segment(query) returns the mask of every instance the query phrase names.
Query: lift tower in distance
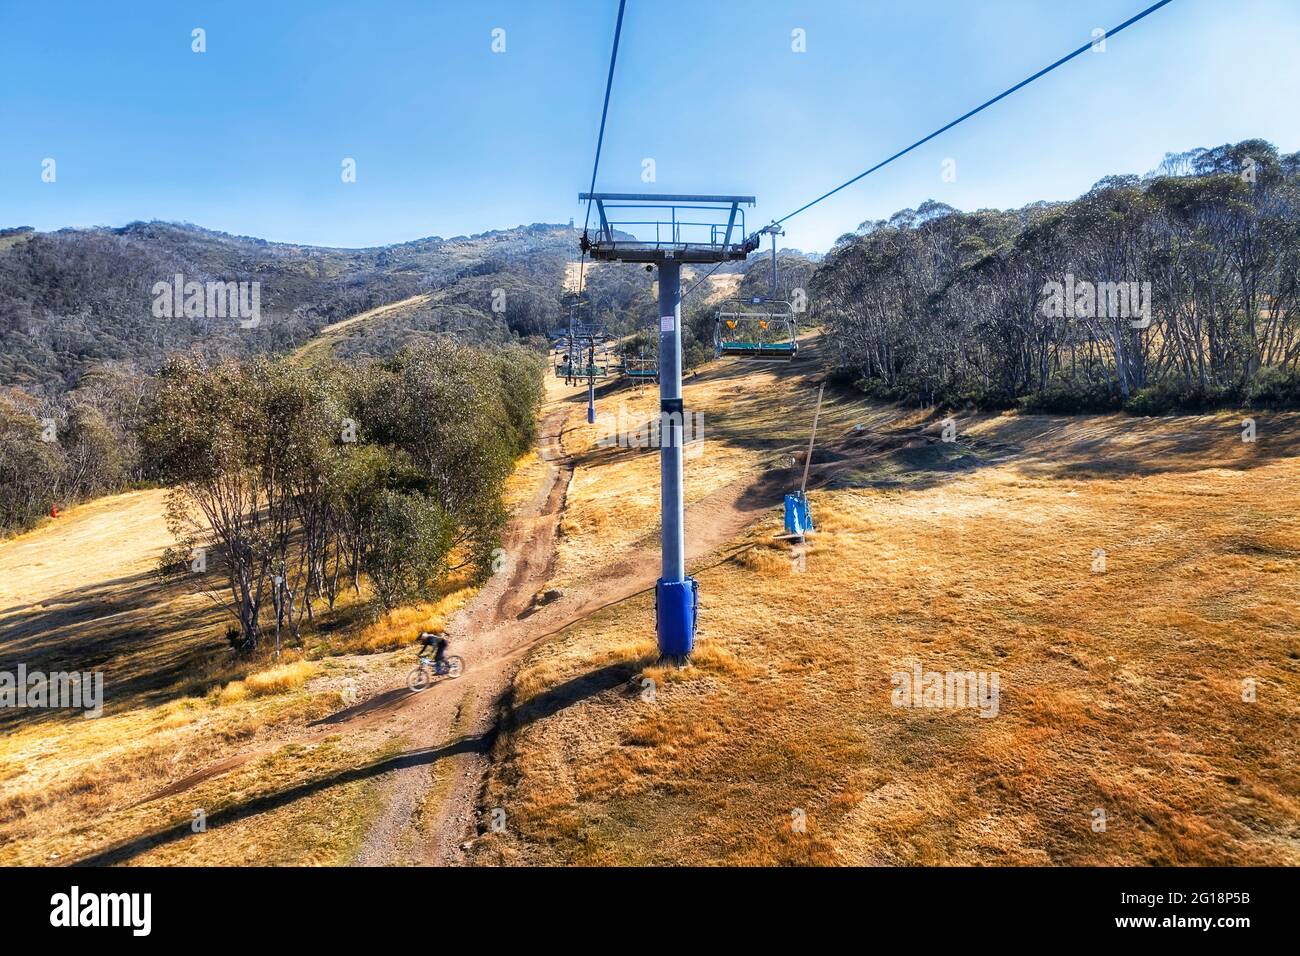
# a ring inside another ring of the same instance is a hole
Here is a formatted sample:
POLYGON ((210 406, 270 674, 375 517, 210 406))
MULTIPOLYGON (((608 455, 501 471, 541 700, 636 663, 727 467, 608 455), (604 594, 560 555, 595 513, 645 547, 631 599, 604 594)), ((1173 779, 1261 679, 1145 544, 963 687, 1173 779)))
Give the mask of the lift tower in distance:
POLYGON ((685 664, 693 650, 698 604, 698 583, 685 572, 682 432, 685 415, 682 397, 681 299, 681 267, 743 260, 758 246, 760 235, 746 236, 742 206, 754 206, 753 196, 679 195, 624 193, 581 193, 578 199, 595 204, 599 221, 595 236, 582 235, 581 249, 595 260, 644 264, 658 269, 661 505, 661 575, 656 584, 656 628, 660 657, 685 664))

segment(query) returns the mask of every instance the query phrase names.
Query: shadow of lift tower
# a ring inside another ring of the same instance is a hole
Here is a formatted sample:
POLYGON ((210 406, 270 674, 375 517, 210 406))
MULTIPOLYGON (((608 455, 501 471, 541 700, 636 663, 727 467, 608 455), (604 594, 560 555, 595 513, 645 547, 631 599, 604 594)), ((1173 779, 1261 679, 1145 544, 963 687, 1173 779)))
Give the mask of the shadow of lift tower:
POLYGON ((759 245, 759 233, 746 237, 742 205, 754 206, 754 196, 665 195, 626 193, 580 193, 579 200, 594 203, 600 222, 595 237, 583 234, 580 248, 594 260, 645 264, 658 268, 660 425, 659 434, 661 477, 661 575, 656 584, 656 631, 661 658, 684 664, 693 650, 698 604, 698 583, 685 572, 683 470, 682 438, 684 414, 682 395, 681 300, 680 272, 682 264, 710 264, 743 260, 759 245))

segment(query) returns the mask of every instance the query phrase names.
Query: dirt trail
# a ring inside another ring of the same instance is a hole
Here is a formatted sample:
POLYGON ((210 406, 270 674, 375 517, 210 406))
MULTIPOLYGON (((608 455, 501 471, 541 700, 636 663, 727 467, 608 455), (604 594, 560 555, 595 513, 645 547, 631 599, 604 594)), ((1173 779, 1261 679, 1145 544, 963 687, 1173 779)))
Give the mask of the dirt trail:
MULTIPOLYGON (((465 658, 465 671, 459 679, 442 681, 417 694, 400 683, 308 726, 291 741, 306 745, 341 736, 358 749, 401 743, 393 768, 380 778, 382 810, 372 825, 354 862, 359 865, 457 864, 464 844, 476 835, 475 805, 485 779, 501 701, 526 654, 544 639, 598 611, 652 588, 660 572, 657 528, 591 570, 581 589, 573 588, 549 603, 534 604, 534 597, 548 584, 555 570, 557 540, 575 464, 564 446, 564 433, 583 408, 566 395, 544 408, 538 453, 549 467, 532 499, 516 511, 502 539, 507 563, 447 625, 453 651, 465 658)), ((731 541, 778 500, 791 475, 783 470, 760 472, 749 480, 729 483, 686 509, 687 561, 694 563, 731 541)), ((290 740, 278 739, 275 743, 230 756, 173 783, 141 802, 172 796, 275 751, 290 740)))
MULTIPOLYGON (((404 760, 381 781, 383 807, 355 861, 358 865, 455 864, 464 842, 475 832, 475 802, 486 772, 499 702, 527 652, 540 641, 600 610, 653 587, 660 568, 656 534, 614 556, 592 574, 583 590, 572 590, 550 603, 534 607, 531 598, 548 583, 554 568, 556 539, 574 466, 563 447, 563 432, 573 405, 566 402, 544 415, 539 453, 551 466, 536 495, 515 515, 502 541, 509 563, 447 625, 453 649, 467 660, 464 675, 416 694, 400 684, 312 724, 293 741, 309 745, 340 734, 356 745, 402 739, 404 760)), ((770 505, 785 475, 769 473, 751 482, 725 486, 687 509, 688 560, 698 560, 734 538, 770 505)), ((146 798, 142 803, 174 795, 233 770, 284 745, 284 739, 275 744, 233 755, 195 772, 146 798)))
POLYGON ((338 333, 352 326, 386 316, 413 307, 423 304, 433 299, 435 293, 422 293, 410 297, 373 308, 346 318, 326 326, 294 353, 294 357, 301 361, 322 351, 329 351, 338 338, 338 333))
POLYGON ((427 301, 432 298, 432 293, 422 293, 408 298, 383 305, 362 312, 326 326, 321 329, 317 337, 327 336, 358 323, 380 317, 427 301))
MULTIPOLYGON (((542 456, 555 466, 533 504, 514 520, 505 542, 512 570, 495 578, 448 626, 453 645, 464 650, 468 668, 460 680, 438 684, 429 692, 393 700, 413 755, 435 748, 447 756, 433 764, 426 761, 394 771, 385 785, 385 809, 375 822, 355 863, 362 865, 385 865, 404 862, 445 865, 458 863, 464 843, 476 832, 475 805, 484 780, 500 702, 525 654, 539 642, 597 611, 653 587, 659 572, 657 535, 617 555, 591 575, 585 588, 568 592, 551 603, 533 607, 531 599, 549 580, 555 564, 555 543, 574 464, 563 451, 562 433, 569 406, 545 418, 542 456)), ((773 489, 780 484, 770 474, 751 482, 721 489, 687 509, 688 559, 694 560, 711 553, 737 535, 771 505, 773 489)))
MULTIPOLYGON (((492 639, 496 627, 517 615, 532 594, 531 586, 545 584, 554 560, 554 540, 573 466, 563 453, 561 434, 568 410, 560 406, 544 416, 539 454, 551 466, 534 499, 519 510, 503 537, 503 548, 508 558, 508 566, 485 585, 475 597, 448 622, 448 635, 467 662, 466 672, 458 681, 443 681, 426 692, 414 692, 401 683, 311 724, 291 742, 310 745, 342 734, 357 742, 368 731, 376 731, 384 738, 396 737, 415 729, 423 740, 433 728, 446 729, 452 725, 444 718, 457 716, 466 698, 494 676, 497 646, 492 639)), ((200 769, 138 801, 137 805, 176 795, 279 749, 289 740, 278 739, 273 743, 237 753, 200 769)))
POLYGON ((455 650, 467 659, 466 670, 458 680, 444 680, 426 691, 397 698, 394 706, 402 708, 401 723, 412 753, 439 746, 445 755, 439 762, 420 761, 393 771, 383 783, 383 810, 372 826, 355 861, 357 865, 388 865, 404 862, 440 862, 455 853, 458 837, 472 824, 474 787, 468 785, 484 773, 494 720, 494 704, 510 681, 509 658, 504 653, 511 639, 509 624, 527 609, 532 597, 549 580, 554 564, 555 542, 574 465, 563 447, 563 433, 570 410, 566 403, 544 415, 539 453, 548 464, 548 473, 537 493, 514 517, 501 541, 507 565, 448 623, 447 634, 455 650), (427 798, 434 803, 424 820, 420 803, 427 798), (421 839, 422 832, 434 835, 433 843, 421 839))

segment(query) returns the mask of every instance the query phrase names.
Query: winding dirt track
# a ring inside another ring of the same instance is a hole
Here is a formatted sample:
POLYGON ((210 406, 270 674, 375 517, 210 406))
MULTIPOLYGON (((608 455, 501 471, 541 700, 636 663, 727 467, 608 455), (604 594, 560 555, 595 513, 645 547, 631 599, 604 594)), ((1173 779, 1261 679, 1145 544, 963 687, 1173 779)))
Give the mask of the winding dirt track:
POLYGON ((384 783, 384 809, 373 824, 355 861, 356 865, 389 865, 401 862, 434 863, 451 862, 459 847, 459 837, 471 829, 477 785, 487 767, 487 753, 493 734, 495 704, 509 682, 512 672, 507 663, 518 636, 508 626, 527 610, 533 596, 550 578, 555 558, 555 542, 574 466, 564 450, 563 433, 568 414, 567 406, 561 406, 544 415, 539 453, 550 467, 538 493, 512 520, 502 541, 508 563, 449 623, 446 635, 467 660, 466 672, 457 681, 444 680, 421 694, 399 695, 393 704, 402 710, 403 735, 413 743, 412 753, 440 747, 438 761, 421 761, 392 772, 384 783), (440 792, 441 798, 421 814, 421 799, 429 792, 440 792), (436 788, 435 774, 450 785, 436 788), (421 841, 420 831, 431 835, 431 841, 421 841))
MULTIPOLYGON (((502 538, 508 564, 447 625, 453 651, 466 659, 466 669, 458 680, 444 680, 417 694, 400 683, 308 726, 293 742, 307 745, 340 735, 359 747, 401 740, 403 748, 380 781, 383 808, 373 824, 355 861, 356 865, 455 864, 477 831, 476 800, 483 786, 501 700, 526 653, 539 642, 597 611, 651 588, 658 575, 657 534, 613 556, 602 568, 594 568, 583 591, 572 590, 551 603, 535 608, 531 598, 545 587, 554 570, 556 541, 575 464, 564 449, 564 432, 575 403, 564 400, 550 405, 542 418, 539 454, 550 467, 534 498, 516 513, 502 538)), ((771 473, 753 482, 726 486, 687 509, 688 560, 698 560, 734 538, 779 496, 771 473)), ((200 770, 147 797, 141 804, 180 793, 282 747, 290 741, 278 740, 275 744, 235 754, 200 770)))
MULTIPOLYGON (((539 642, 591 614, 652 587, 659 574, 658 538, 613 556, 607 565, 593 571, 583 591, 570 591, 552 603, 533 608, 531 597, 546 585, 554 569, 556 540, 574 465, 563 449, 563 432, 571 404, 567 403, 544 418, 541 454, 554 468, 538 497, 543 503, 525 509, 512 523, 505 546, 513 561, 509 574, 499 574, 448 627, 453 645, 462 648, 468 664, 464 677, 398 703, 413 754, 433 752, 443 757, 395 772, 387 784, 385 809, 373 827, 355 863, 369 865, 411 862, 437 865, 457 864, 467 840, 477 834, 476 801, 484 781, 501 700, 526 653, 539 642), (421 808, 421 797, 431 793, 436 806, 421 808), (450 763, 445 773, 438 763, 450 763)), ((776 486, 768 475, 750 484, 725 487, 687 510, 688 559, 698 559, 730 541, 771 505, 776 486)))

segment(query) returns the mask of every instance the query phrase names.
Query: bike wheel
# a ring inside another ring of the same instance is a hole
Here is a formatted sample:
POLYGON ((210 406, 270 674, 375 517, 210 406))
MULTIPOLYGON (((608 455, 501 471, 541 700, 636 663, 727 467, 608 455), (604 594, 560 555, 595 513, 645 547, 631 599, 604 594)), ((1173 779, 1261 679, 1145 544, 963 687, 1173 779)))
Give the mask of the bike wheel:
POLYGON ((446 675, 453 679, 459 677, 462 673, 464 664, 462 658, 458 656, 453 655, 446 658, 446 675))
POLYGON ((408 674, 407 685, 410 690, 414 692, 418 692, 427 688, 431 682, 431 676, 429 668, 422 665, 416 667, 408 674))

